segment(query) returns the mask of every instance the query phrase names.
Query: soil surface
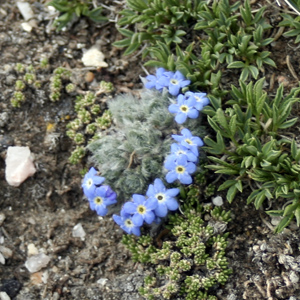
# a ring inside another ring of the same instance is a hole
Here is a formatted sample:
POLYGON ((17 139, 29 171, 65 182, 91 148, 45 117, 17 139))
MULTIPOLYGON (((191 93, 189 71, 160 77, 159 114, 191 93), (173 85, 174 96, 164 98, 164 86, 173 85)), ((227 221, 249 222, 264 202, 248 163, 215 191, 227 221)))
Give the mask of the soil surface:
MULTIPOLYGON (((112 299, 133 300, 142 299, 137 290, 143 283, 144 276, 153 272, 150 266, 132 262, 130 254, 121 242, 123 233, 110 217, 102 218, 90 210, 82 192, 80 171, 90 166, 86 159, 76 165, 70 164, 68 159, 75 146, 66 134, 66 125, 75 115, 73 105, 76 97, 63 92, 60 100, 54 103, 49 98, 49 78, 55 68, 62 66, 73 72, 70 81, 77 85, 77 92, 96 91, 101 80, 114 83, 115 94, 140 90, 142 86, 139 76, 146 76, 140 54, 127 57, 122 57, 122 51, 112 46, 113 42, 122 38, 115 28, 117 12, 123 8, 123 1, 101 1, 105 6, 110 21, 98 25, 84 18, 77 20, 65 31, 57 32, 51 28, 55 15, 49 11, 44 2, 28 1, 34 13, 32 32, 24 31, 22 25, 25 21, 13 0, 0 1, 0 195, 0 291, 5 292, 11 299, 24 300, 47 299, 81 299, 108 300, 112 299), (9 146, 28 146, 34 155, 37 172, 18 187, 9 186, 5 179, 5 163, 6 151, 9 146), (43 88, 36 89, 28 87, 24 91, 26 99, 19 109, 12 107, 10 101, 15 89, 15 81, 21 77, 15 69, 17 63, 35 67, 43 88), (99 45, 108 64, 107 68, 87 70, 81 60, 84 50, 99 45), (45 254, 51 259, 46 267, 32 274, 25 266, 30 250, 45 254), (87 235, 83 238, 73 236, 73 228, 80 223, 87 235), (45 58, 49 59, 49 67, 43 70, 39 69, 40 61, 45 58)), ((224 204, 232 211, 233 219, 229 226, 230 235, 227 256, 233 272, 226 285, 216 292, 218 299, 230 300, 251 299, 276 299, 293 300, 300 299, 300 231, 293 223, 282 234, 273 235, 274 222, 264 213, 244 204, 245 197, 240 196, 232 205, 224 204)), ((298 86, 299 62, 299 53, 292 39, 288 39, 279 34, 280 11, 277 5, 262 1, 253 1, 259 6, 261 2, 268 6, 265 14, 273 28, 269 33, 272 38, 278 35, 278 39, 268 48, 278 68, 266 68, 265 74, 268 92, 273 95, 280 82, 285 83, 287 93, 290 88, 298 86)), ((225 84, 236 83, 238 76, 232 71, 228 71, 224 79, 225 84)), ((299 134, 299 122, 293 129, 294 136, 299 134)), ((99 103, 104 103, 110 99, 99 95, 99 103)), ((293 115, 298 116, 300 111, 294 110, 293 115)))

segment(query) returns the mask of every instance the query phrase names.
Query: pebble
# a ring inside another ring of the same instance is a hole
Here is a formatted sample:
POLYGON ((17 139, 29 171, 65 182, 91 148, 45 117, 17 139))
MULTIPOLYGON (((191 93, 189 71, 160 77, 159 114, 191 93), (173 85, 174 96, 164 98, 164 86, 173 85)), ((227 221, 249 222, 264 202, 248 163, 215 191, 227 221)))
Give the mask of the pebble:
POLYGON ((43 253, 39 253, 41 254, 31 256, 30 259, 29 257, 25 263, 25 266, 31 274, 39 271, 43 268, 47 266, 50 261, 50 257, 43 253))
POLYGON ((212 199, 212 203, 216 206, 222 206, 224 202, 223 201, 222 197, 220 196, 218 196, 212 199))
POLYGON ((103 67, 108 67, 108 65, 105 61, 104 63, 104 54, 95 47, 93 47, 88 50, 84 52, 82 59, 83 64, 87 67, 94 67, 98 68, 103 67))
POLYGON ((0 226, 1 226, 6 218, 5 214, 1 212, 0 215, 0 226))
POLYGON ((7 294, 6 292, 0 292, 0 300, 11 300, 11 299, 7 294))
POLYGON ((7 112, 4 112, 0 113, 0 127, 4 127, 8 122, 9 120, 9 116, 7 112))
POLYGON ((86 235, 86 234, 83 228, 81 223, 76 224, 73 228, 72 233, 73 238, 74 237, 78 237, 82 239, 80 240, 84 240, 86 235))
POLYGON ((4 280, 3 279, 2 284, 0 287, 0 291, 5 292, 10 298, 14 298, 18 293, 22 286, 22 285, 18 280, 12 279, 8 279, 10 280, 4 280))
POLYGON ((0 251, 4 257, 5 258, 7 259, 12 257, 13 253, 12 250, 4 246, 0 245, 0 251))
POLYGON ((28 257, 35 255, 37 255, 39 253, 38 250, 34 244, 30 243, 29 245, 28 243, 27 249, 27 253, 28 257))

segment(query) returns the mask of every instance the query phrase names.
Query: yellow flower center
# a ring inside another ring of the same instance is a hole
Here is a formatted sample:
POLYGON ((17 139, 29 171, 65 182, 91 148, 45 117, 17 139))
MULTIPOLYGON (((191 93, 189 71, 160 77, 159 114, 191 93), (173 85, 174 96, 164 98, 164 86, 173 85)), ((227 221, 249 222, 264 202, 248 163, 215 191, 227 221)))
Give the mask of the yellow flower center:
POLYGON ((176 172, 180 174, 184 173, 185 172, 185 168, 182 166, 177 166, 176 168, 176 172))
POLYGON ((125 226, 128 227, 133 227, 133 223, 132 223, 131 219, 126 219, 124 222, 125 226))
POLYGON ((185 113, 189 110, 188 107, 189 106, 183 105, 181 107, 180 105, 180 110, 185 113))
POLYGON ((201 100, 201 98, 197 96, 194 96, 197 102, 200 102, 201 100))
POLYGON ((88 179, 87 182, 87 186, 90 188, 93 184, 93 180, 92 179, 88 179))
POLYGON ((146 207, 143 205, 139 205, 137 208, 138 213, 140 214, 144 214, 146 211, 146 207))
POLYGON ((94 200, 95 204, 100 205, 103 203, 103 199, 100 197, 98 196, 94 198, 94 200))
POLYGON ((191 145, 194 143, 189 139, 185 139, 185 143, 186 142, 191 145))
POLYGON ((165 195, 161 193, 159 193, 155 195, 157 200, 160 202, 164 202, 165 200, 165 195))
POLYGON ((173 85, 177 85, 178 83, 179 82, 175 79, 171 79, 170 81, 173 85))

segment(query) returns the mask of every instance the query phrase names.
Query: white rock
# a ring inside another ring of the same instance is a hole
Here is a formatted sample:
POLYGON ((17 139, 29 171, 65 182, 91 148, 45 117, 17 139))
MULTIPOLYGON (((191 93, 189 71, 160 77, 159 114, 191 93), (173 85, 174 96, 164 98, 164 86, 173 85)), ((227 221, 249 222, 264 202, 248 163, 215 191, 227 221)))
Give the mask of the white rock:
POLYGON ((5 259, 1 252, 0 253, 0 263, 4 265, 5 265, 5 259))
POLYGON ((37 255, 39 252, 35 245, 31 243, 29 245, 28 243, 27 249, 27 253, 28 257, 35 255, 37 255))
POLYGON ((2 225, 6 217, 4 214, 5 213, 0 212, 0 227, 2 225))
POLYGON ((87 49, 83 55, 82 60, 83 64, 87 67, 94 67, 98 68, 103 67, 108 67, 108 65, 105 61, 104 63, 104 54, 95 47, 93 47, 88 50, 87 49))
POLYGON ((34 16, 34 14, 29 3, 27 2, 17 2, 17 5, 20 12, 25 20, 26 21, 33 18, 34 16))
POLYGON ((21 26, 23 30, 27 32, 31 32, 33 27, 29 22, 25 22, 21 23, 21 26))
POLYGON ((25 263, 25 267, 27 268, 29 272, 34 273, 39 271, 43 268, 46 267, 50 260, 50 257, 43 253, 40 253, 40 254, 29 257, 25 263))
POLYGON ((35 167, 33 163, 33 157, 30 151, 29 147, 20 147, 17 146, 13 147, 8 147, 6 159, 6 167, 5 174, 6 180, 9 185, 17 187, 18 186, 29 177, 33 175, 36 171, 35 167))
POLYGON ((5 258, 7 259, 12 257, 13 253, 13 251, 11 249, 4 246, 0 245, 0 251, 4 257, 5 258))
POLYGON ((96 282, 99 284, 103 286, 107 283, 108 279, 106 278, 101 278, 96 282))
POLYGON ((11 300, 11 299, 7 294, 6 292, 0 292, 0 300, 11 300))
POLYGON ((214 198, 213 197, 212 201, 215 206, 222 206, 224 202, 223 201, 222 197, 220 196, 218 196, 214 198))
POLYGON ((86 235, 86 234, 81 224, 82 223, 79 223, 73 227, 72 234, 73 237, 78 237, 82 239, 80 240, 84 240, 86 235))

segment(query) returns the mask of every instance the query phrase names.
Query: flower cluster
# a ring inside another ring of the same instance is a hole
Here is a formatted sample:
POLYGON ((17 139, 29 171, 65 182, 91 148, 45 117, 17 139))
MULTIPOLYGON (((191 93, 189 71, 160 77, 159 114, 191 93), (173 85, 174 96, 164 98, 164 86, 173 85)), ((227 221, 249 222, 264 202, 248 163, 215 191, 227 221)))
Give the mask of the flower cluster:
POLYGON ((173 139, 178 142, 171 145, 171 154, 167 157, 165 161, 164 166, 169 171, 166 176, 166 182, 171 183, 177 179, 183 184, 192 184, 192 179, 191 175, 196 171, 196 165, 198 162, 198 156, 199 154, 198 147, 203 146, 204 144, 201 138, 192 135, 188 129, 185 128, 181 130, 181 135, 172 135, 173 139))
POLYGON ((123 230, 129 234, 133 233, 139 237, 141 233, 139 228, 145 223, 150 224, 154 222, 159 223, 161 217, 165 217, 169 210, 174 211, 178 209, 178 203, 175 197, 179 194, 179 188, 166 189, 161 179, 157 178, 154 182, 154 185, 150 184, 147 191, 146 196, 135 194, 132 197, 133 201, 127 202, 124 205, 120 213, 120 216, 116 215, 112 215, 114 220, 123 230))
POLYGON ((199 115, 199 111, 203 110, 203 107, 209 104, 209 100, 206 96, 206 93, 197 92, 193 92, 189 91, 184 94, 179 94, 181 88, 188 86, 190 84, 190 80, 188 80, 178 71, 174 72, 167 71, 163 68, 158 68, 156 72, 156 76, 153 75, 149 75, 145 78, 149 81, 145 85, 145 87, 150 89, 154 88, 159 91, 163 91, 163 88, 167 88, 170 94, 177 97, 177 103, 174 103, 169 106, 169 112, 176 114, 175 121, 179 124, 184 123, 188 117, 192 119, 196 119, 199 115))
POLYGON ((97 212, 97 214, 101 216, 105 216, 108 211, 107 206, 117 203, 116 197, 117 197, 116 193, 112 190, 110 186, 106 185, 102 185, 105 179, 104 177, 98 176, 98 173, 95 168, 91 167, 89 171, 84 177, 82 185, 83 191, 89 202, 91 209, 97 212))
POLYGON ((148 75, 146 78, 148 81, 145 85, 146 88, 150 89, 154 88, 159 91, 163 91, 163 88, 167 88, 170 94, 174 96, 177 96, 182 88, 187 86, 190 84, 190 80, 187 80, 179 71, 173 72, 167 71, 163 68, 158 68, 156 72, 156 76, 152 75, 148 75))
POLYGON ((203 108, 203 107, 209 104, 209 99, 207 98, 205 93, 196 93, 188 91, 184 95, 180 93, 177 97, 177 103, 171 104, 169 107, 169 112, 176 114, 175 119, 175 121, 179 124, 181 124, 185 122, 188 117, 192 119, 196 119, 199 115, 199 110, 200 112, 203 108))

